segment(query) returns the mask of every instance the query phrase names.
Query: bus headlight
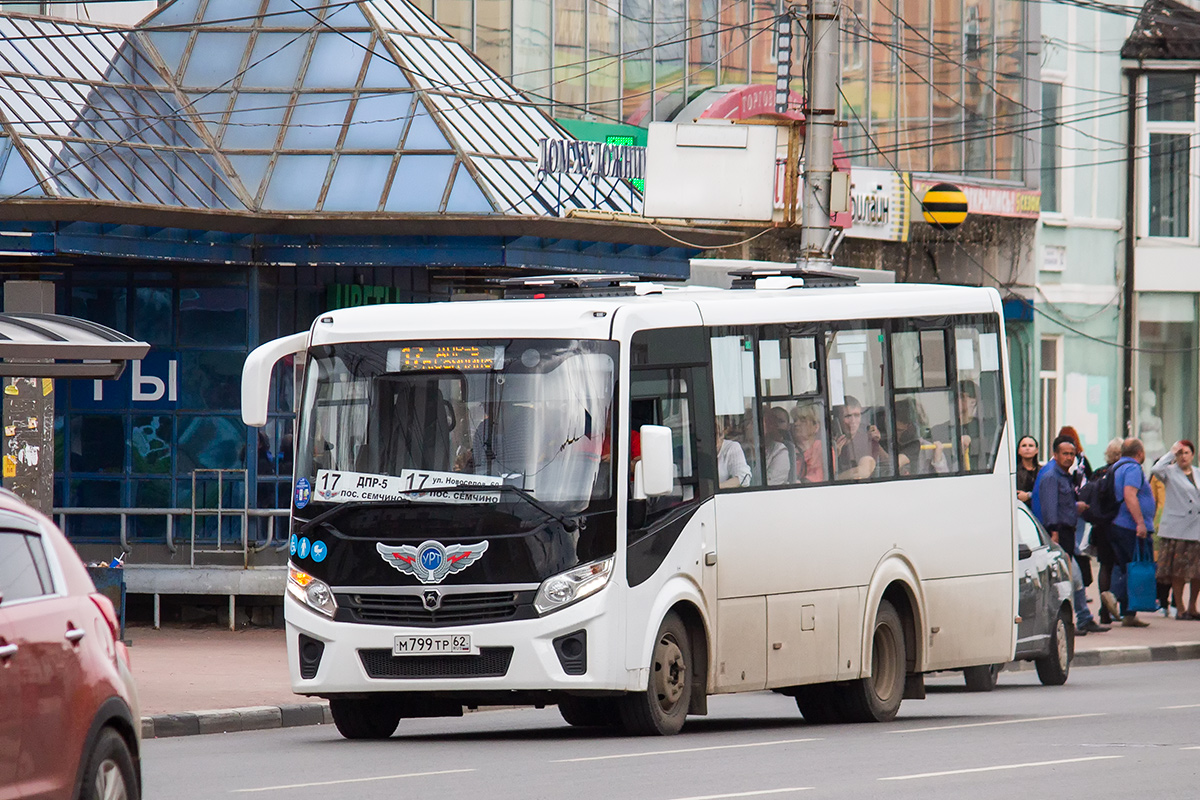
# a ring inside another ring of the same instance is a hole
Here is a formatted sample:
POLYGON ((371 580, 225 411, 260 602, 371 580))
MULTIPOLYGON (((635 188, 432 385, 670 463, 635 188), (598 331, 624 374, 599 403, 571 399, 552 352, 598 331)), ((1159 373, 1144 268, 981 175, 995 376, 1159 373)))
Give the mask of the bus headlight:
POLYGON ((288 592, 298 601, 329 617, 333 617, 337 607, 332 591, 327 584, 300 570, 289 564, 289 570, 287 586, 288 592))
POLYGON ((598 591, 609 581, 613 567, 614 557, 605 559, 580 566, 545 580, 540 586, 534 601, 535 608, 540 615, 561 608, 598 591))

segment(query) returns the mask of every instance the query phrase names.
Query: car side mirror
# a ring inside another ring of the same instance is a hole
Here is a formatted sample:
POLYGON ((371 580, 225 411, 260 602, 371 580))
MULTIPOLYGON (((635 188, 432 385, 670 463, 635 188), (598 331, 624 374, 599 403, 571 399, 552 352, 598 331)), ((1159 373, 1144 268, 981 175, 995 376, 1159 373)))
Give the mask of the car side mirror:
POLYGON ((1031 550, 1029 546, 1023 543, 1018 545, 1018 559, 1021 560, 1029 558, 1031 555, 1031 550))
POLYGON ((646 498, 669 495, 674 485, 674 472, 672 431, 668 426, 644 425, 639 429, 641 453, 640 467, 641 489, 646 498))

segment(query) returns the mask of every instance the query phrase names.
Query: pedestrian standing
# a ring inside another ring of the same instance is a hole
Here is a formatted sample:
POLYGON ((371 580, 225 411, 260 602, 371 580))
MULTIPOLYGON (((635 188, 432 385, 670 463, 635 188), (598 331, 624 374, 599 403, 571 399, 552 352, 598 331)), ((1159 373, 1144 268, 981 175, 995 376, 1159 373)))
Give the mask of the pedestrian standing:
MULTIPOLYGON (((1080 498, 1088 502, 1089 507, 1082 515, 1091 525, 1091 541, 1099 566, 1097 577, 1097 587, 1102 597, 1110 592, 1113 570, 1116 559, 1110 542, 1111 534, 1110 529, 1120 505, 1113 492, 1112 467, 1119 460, 1123 441, 1120 437, 1110 440, 1105 451, 1105 465, 1095 470, 1091 479, 1081 490, 1080 498)), ((1114 620, 1107 605, 1101 602, 1099 618, 1101 624, 1111 624, 1114 620)))
POLYGON ((1121 507, 1110 529, 1110 540, 1115 558, 1111 591, 1102 593, 1101 597, 1113 618, 1121 618, 1121 624, 1126 627, 1146 627, 1149 623, 1138 619, 1135 612, 1125 612, 1128 601, 1127 565, 1135 559, 1137 550, 1143 540, 1147 542, 1152 531, 1156 505, 1149 485, 1142 468, 1145 458, 1145 448, 1138 438, 1129 438, 1123 442, 1120 459, 1112 467, 1114 472, 1113 487, 1116 498, 1121 501, 1121 507))
MULTIPOLYGON (((1069 472, 1078 497, 1082 488, 1092 478, 1093 472, 1092 468, 1084 453, 1083 447, 1077 431, 1071 426, 1063 426, 1059 432, 1059 436, 1069 437, 1075 445, 1076 456, 1069 472)), ((1086 521, 1081 516, 1077 523, 1075 534, 1076 548, 1076 562, 1080 569, 1082 580, 1085 586, 1090 586, 1093 581, 1091 558, 1080 552, 1080 547, 1086 527, 1086 521)))
POLYGON ((1171 586, 1177 608, 1182 609, 1184 583, 1191 583, 1189 603, 1186 610, 1177 611, 1177 620, 1199 620, 1200 616, 1197 609, 1197 583, 1200 579, 1200 491, 1194 471, 1195 446, 1191 441, 1183 440, 1178 442, 1153 465, 1152 473, 1162 481, 1166 490, 1158 531, 1161 549, 1158 556, 1158 580, 1171 586))
POLYGON ((1076 635, 1109 631, 1108 626, 1097 624, 1088 608, 1085 592, 1075 557, 1075 532, 1080 512, 1087 508, 1087 504, 1078 500, 1069 470, 1075 461, 1076 455, 1074 444, 1070 437, 1060 436, 1054 440, 1052 447, 1054 457, 1039 470, 1033 494, 1033 508, 1052 538, 1068 556, 1072 567, 1072 581, 1075 589, 1076 635))
POLYGON ((1030 503, 1037 475, 1041 466, 1038 461, 1039 447, 1037 440, 1032 435, 1024 435, 1019 441, 1017 447, 1016 490, 1017 498, 1028 506, 1030 503))

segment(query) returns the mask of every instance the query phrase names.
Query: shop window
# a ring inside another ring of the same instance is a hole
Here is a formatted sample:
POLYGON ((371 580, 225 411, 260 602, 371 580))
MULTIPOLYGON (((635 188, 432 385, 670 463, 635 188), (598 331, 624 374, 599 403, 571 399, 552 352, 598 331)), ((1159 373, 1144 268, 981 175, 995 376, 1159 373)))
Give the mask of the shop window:
POLYGON ((1059 187, 1059 157, 1061 137, 1061 126, 1059 122, 1062 90, 1061 84, 1043 81, 1042 89, 1041 174, 1041 210, 1045 212, 1060 212, 1059 187))
MULTIPOLYGON (((173 507, 172 496, 172 480, 140 480, 132 482, 132 507, 139 508, 163 509, 173 507)), ((167 516, 151 515, 145 516, 139 515, 129 518, 130 534, 135 540, 161 541, 166 538, 167 516)))
POLYGON ((167 473, 171 471, 172 440, 173 417, 164 415, 157 416, 134 416, 132 420, 132 430, 130 440, 132 469, 134 473, 167 473))
POLYGON ((178 419, 177 471, 185 473, 198 469, 245 469, 246 430, 239 418, 231 416, 205 415, 200 416, 180 415, 178 419))
POLYGON ((1003 428, 1005 409, 998 326, 991 320, 977 324, 955 326, 955 352, 958 382, 956 389, 960 443, 959 456, 963 470, 969 472, 990 472, 994 468, 1003 428))
POLYGON ((132 336, 153 345, 168 346, 172 344, 173 317, 174 313, 173 292, 169 287, 140 287, 135 290, 134 303, 133 328, 132 336))
POLYGON ((1039 376, 1042 426, 1040 434, 1043 447, 1047 450, 1057 434, 1061 417, 1063 376, 1061 352, 1062 346, 1062 337, 1041 337, 1040 344, 1040 361, 1039 376))
POLYGON ((99 473, 119 473, 123 471, 127 437, 123 417, 112 415, 78 415, 69 419, 70 429, 70 451, 67 457, 69 468, 74 472, 99 473))
POLYGON ((825 345, 829 402, 831 407, 831 447, 835 480, 850 481, 887 477, 893 475, 893 462, 890 444, 890 404, 885 377, 883 332, 876 328, 857 329, 826 333, 825 345))
POLYGON ((246 357, 244 353, 233 351, 183 351, 180 355, 179 375, 187 377, 180 381, 179 394, 180 407, 185 409, 212 411, 225 410, 232 411, 240 409, 241 371, 246 357))
POLYGON ((247 290, 242 287, 209 287, 205 288, 184 288, 179 291, 179 343, 185 346, 245 346, 247 342, 247 290))
POLYGON ((726 328, 717 328, 711 341, 715 411, 715 427, 718 438, 718 484, 721 489, 763 485, 763 468, 759 445, 756 391, 754 335, 749 331, 737 331, 726 328), (749 473, 743 471, 743 462, 749 473))
POLYGON ((71 292, 71 314, 78 317, 110 327, 121 332, 128 330, 127 309, 127 290, 122 287, 75 287, 71 292))
MULTIPOLYGON (((70 506, 77 508, 94 508, 117 509, 122 508, 122 483, 118 480, 73 479, 69 483, 68 498, 70 506)), ((66 517, 67 531, 73 539, 117 541, 120 530, 120 520, 116 514, 92 515, 80 514, 66 517)))
POLYGON ((1171 443, 1182 438, 1191 438, 1197 424, 1197 373, 1195 351, 1197 344, 1196 295, 1179 293, 1141 293, 1138 300, 1138 343, 1141 350, 1137 354, 1136 434, 1146 449, 1147 463, 1163 454, 1171 443))

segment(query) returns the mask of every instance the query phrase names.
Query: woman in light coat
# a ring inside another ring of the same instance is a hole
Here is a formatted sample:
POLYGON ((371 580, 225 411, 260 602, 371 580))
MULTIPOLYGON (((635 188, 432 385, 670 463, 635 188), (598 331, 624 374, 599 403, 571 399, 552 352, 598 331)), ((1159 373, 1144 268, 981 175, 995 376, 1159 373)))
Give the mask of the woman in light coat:
POLYGON ((1200 579, 1200 490, 1194 469, 1195 447, 1190 441, 1183 440, 1178 442, 1153 465, 1151 472, 1164 483, 1166 491, 1158 534, 1161 546, 1157 562, 1159 582, 1170 582, 1177 604, 1182 605, 1184 583, 1191 583, 1188 610, 1178 612, 1177 620, 1200 620, 1200 613, 1197 608, 1197 590, 1200 579))

